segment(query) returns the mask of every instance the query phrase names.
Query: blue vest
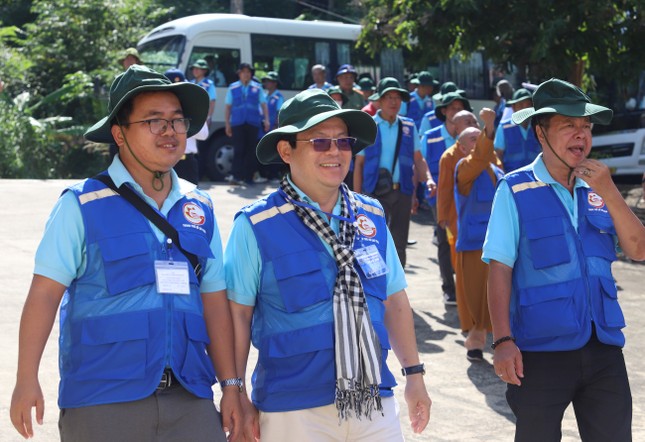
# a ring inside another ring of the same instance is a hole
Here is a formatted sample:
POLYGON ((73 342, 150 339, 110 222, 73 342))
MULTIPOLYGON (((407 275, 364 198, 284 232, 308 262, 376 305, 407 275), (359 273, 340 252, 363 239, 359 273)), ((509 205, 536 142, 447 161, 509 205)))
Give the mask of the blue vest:
POLYGON ((278 116, 279 110, 278 103, 284 101, 284 97, 280 92, 276 90, 270 97, 269 95, 267 102, 268 112, 270 124, 270 130, 277 128, 278 124, 278 116))
MULTIPOLYGON (((198 279, 186 257, 176 249, 158 241, 146 218, 125 200, 97 180, 90 179, 69 188, 78 198, 85 229, 86 271, 70 284, 60 306, 60 363, 59 408, 69 408, 139 400, 152 394, 158 385, 164 368, 170 367, 186 389, 198 397, 212 399, 212 386, 215 382, 215 370, 205 350, 209 340, 204 319, 198 279), (174 261, 188 263, 190 282, 190 295, 159 294, 156 289, 154 260, 166 260, 171 256, 174 261)), ((215 225, 210 198, 204 193, 197 190, 186 195, 171 208, 167 220, 177 229, 182 247, 196 255, 203 266, 213 256, 209 246, 215 225)))
POLYGON ((599 341, 603 343, 623 347, 625 340, 621 329, 626 325, 617 297, 617 291, 611 271, 611 264, 616 258, 614 244, 615 227, 603 200, 589 188, 577 188, 578 231, 572 226, 567 210, 549 185, 537 180, 531 168, 525 168, 505 176, 517 207, 520 227, 518 254, 513 270, 510 315, 512 332, 520 349, 527 351, 562 351, 579 349, 587 343, 594 323, 599 341))
MULTIPOLYGON (((482 250, 487 228, 491 213, 493 199, 495 191, 495 185, 486 169, 475 180, 468 195, 461 194, 458 190, 458 171, 459 165, 466 158, 462 158, 457 164, 455 169, 454 190, 454 195, 458 217, 457 222, 457 231, 456 250, 460 252, 467 251, 482 250)), ((498 180, 502 178, 503 174, 502 170, 492 164, 490 166, 498 180)))
MULTIPOLYGON (((447 148, 446 143, 441 131, 441 125, 424 133, 421 141, 423 154, 434 181, 437 183, 439 182, 439 166, 440 158, 447 148)), ((427 198, 428 203, 432 205, 436 205, 436 195, 431 198, 427 198)))
MULTIPOLYGON (((334 328, 332 297, 338 268, 335 261, 314 232, 304 225, 293 209, 280 193, 276 192, 243 209, 249 219, 257 241, 262 261, 261 281, 253 316, 252 329, 252 343, 258 350, 258 361, 252 377, 253 386, 252 399, 257 408, 266 412, 298 410, 327 405, 334 402, 335 391, 334 328)), ((382 359, 381 396, 393 396, 392 388, 397 383, 385 363, 390 346, 384 322, 386 291, 386 275, 368 279, 357 264, 355 265, 363 286, 372 323, 381 345, 382 359)), ((385 261, 387 241, 387 228, 382 208, 375 200, 355 193, 358 204, 356 216, 359 227, 354 244, 354 250, 374 244, 385 261)))
POLYGON ((431 110, 425 114, 422 118, 419 129, 421 133, 422 133, 440 126, 444 123, 436 117, 435 110, 431 110))
POLYGON ((246 94, 243 93, 243 86, 240 81, 236 81, 229 86, 233 100, 231 105, 230 126, 239 126, 244 124, 248 124, 260 127, 262 119, 260 108, 260 96, 263 92, 260 84, 253 81, 249 82, 246 89, 246 94))
MULTIPOLYGON (((411 119, 398 116, 399 124, 403 125, 398 159, 400 192, 407 195, 412 195, 413 191, 412 180, 412 168, 414 164, 414 123, 411 119)), ((363 173, 363 186, 362 191, 367 194, 372 193, 375 189, 378 177, 379 164, 382 150, 382 142, 379 130, 374 144, 365 148, 365 161, 363 173)), ((391 172, 391 164, 387 167, 391 172)))
POLYGON ((406 117, 410 118, 414 121, 417 128, 419 128, 422 119, 427 112, 433 110, 434 106, 432 99, 427 102, 421 98, 416 90, 410 94, 410 100, 408 103, 406 117))
POLYGON ((507 172, 512 171, 529 164, 534 160, 541 151, 541 147, 532 129, 527 130, 527 136, 526 140, 523 138, 521 128, 509 119, 501 122, 504 133, 505 149, 503 159, 504 167, 507 172))

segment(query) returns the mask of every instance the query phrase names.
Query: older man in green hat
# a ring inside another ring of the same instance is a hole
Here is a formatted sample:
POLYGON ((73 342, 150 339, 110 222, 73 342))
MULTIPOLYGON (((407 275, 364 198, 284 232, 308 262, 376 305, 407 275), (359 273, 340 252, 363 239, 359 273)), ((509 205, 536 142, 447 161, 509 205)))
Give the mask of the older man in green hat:
POLYGON ((350 191, 343 182, 353 155, 373 143, 377 128, 371 117, 360 110, 343 109, 324 91, 312 89, 300 93, 285 103, 279 114, 279 127, 263 137, 257 147, 257 157, 263 164, 284 163, 290 168, 277 191, 241 210, 237 216, 226 248, 224 264, 235 329, 238 376, 245 376, 250 340, 258 350, 258 361, 253 374, 252 405, 244 396, 242 400, 248 418, 246 438, 260 437, 262 441, 382 440, 403 441, 393 389, 396 383, 386 361, 389 347, 393 349, 407 377, 406 398, 413 430, 420 433, 428 423, 431 403, 423 381, 424 366, 419 361, 411 310, 405 290, 405 276, 387 227, 382 207, 375 199, 350 191))
POLYGON ((423 116, 428 112, 434 110, 433 93, 439 86, 439 82, 433 78, 430 72, 422 71, 411 82, 416 85, 415 90, 410 93, 410 99, 407 105, 407 109, 405 116, 414 120, 417 129, 419 129, 423 116))
POLYGON ((188 182, 179 179, 172 168, 184 154, 186 139, 203 127, 208 107, 208 96, 200 87, 189 83, 171 83, 165 76, 144 66, 134 65, 114 80, 109 93, 108 114, 84 134, 91 142, 118 144, 119 152, 107 170, 67 189, 56 204, 37 252, 34 275, 21 320, 18 371, 11 407, 11 421, 23 437, 33 436, 31 409, 36 407, 36 420, 42 424, 44 401, 38 379, 39 362, 60 303, 60 434, 63 441, 131 441, 154 440, 227 441, 223 426, 236 438, 241 420, 239 394, 242 384, 236 376, 231 318, 226 293, 220 237, 209 196, 188 182), (218 377, 222 386, 221 416, 214 407, 212 387, 218 377))
MULTIPOLYGON (((529 119, 524 120, 521 124, 516 124, 509 118, 500 122, 495 133, 494 148, 499 159, 503 161, 505 171, 509 172, 529 164, 535 159, 542 149, 532 129, 529 119)), ((513 93, 512 99, 506 102, 506 105, 511 107, 514 113, 533 106, 532 94, 528 89, 520 88, 513 93)))
POLYGON ((410 95, 407 90, 402 88, 396 78, 386 77, 379 82, 377 92, 372 96, 379 101, 379 110, 373 118, 377 124, 378 132, 375 143, 356 155, 353 183, 354 181, 354 191, 374 195, 383 205, 401 262, 405 267, 406 261, 406 251, 415 183, 422 183, 433 195, 436 187, 423 156, 415 123, 411 118, 398 116, 402 101, 409 101, 410 95), (413 181, 413 174, 417 175, 413 181))
POLYGON ((494 369, 501 380, 507 383, 507 400, 517 419, 515 441, 560 441, 562 414, 571 403, 574 407, 581 439, 587 441, 631 441, 632 401, 622 350, 625 340, 621 330, 625 325, 611 268, 618 246, 628 258, 645 261, 645 227, 631 211, 613 182, 608 168, 601 162, 587 158, 592 146, 592 124, 609 124, 612 110, 595 104, 576 86, 557 78, 541 83, 533 95, 533 106, 513 113, 512 120, 516 125, 530 119, 543 152, 531 164, 507 174, 498 184, 485 242, 482 259, 490 264, 488 299, 493 329, 494 369))

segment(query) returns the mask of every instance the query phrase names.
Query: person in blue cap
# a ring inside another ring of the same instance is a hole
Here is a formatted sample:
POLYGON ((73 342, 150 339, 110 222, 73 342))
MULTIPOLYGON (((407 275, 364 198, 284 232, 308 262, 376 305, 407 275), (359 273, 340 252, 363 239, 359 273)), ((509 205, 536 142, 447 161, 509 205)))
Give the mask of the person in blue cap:
POLYGON ((405 290, 405 276, 385 220, 383 209, 377 200, 351 191, 343 182, 353 155, 374 142, 377 130, 373 118, 359 110, 342 109, 325 91, 311 88, 286 101, 279 114, 279 127, 265 135, 257 145, 257 158, 264 164, 287 164, 290 170, 275 191, 237 213, 226 249, 224 263, 235 329, 238 376, 245 376, 250 341, 258 350, 258 360, 252 375, 252 404, 244 394, 241 401, 248 418, 245 428, 247 440, 276 441, 371 440, 402 441, 401 423, 392 389, 396 383, 389 367, 388 355, 390 347, 403 367, 406 399, 412 430, 421 433, 429 422, 431 401, 424 385, 424 369, 418 354, 411 308, 405 290))
POLYGON ((172 168, 183 155, 186 141, 203 126, 208 110, 208 96, 202 88, 188 82, 172 83, 162 74, 135 64, 115 79, 109 91, 108 114, 84 133, 87 141, 118 144, 119 152, 108 169, 65 190, 53 210, 36 254, 34 275, 24 307, 21 322, 17 377, 10 410, 12 424, 23 437, 33 437, 32 408, 36 407, 36 421, 42 424, 44 401, 38 378, 39 363, 60 304, 59 370, 60 437, 65 441, 128 441, 159 440, 226 441, 225 429, 231 430, 231 437, 236 439, 242 418, 239 397, 242 382, 236 375, 233 333, 222 263, 221 241, 210 197, 190 183, 179 179, 172 168), (222 387, 221 416, 214 405, 212 387, 218 378, 222 387))
POLYGON ((507 383, 507 400, 516 418, 515 441, 556 441, 562 438, 561 422, 566 408, 572 403, 582 441, 631 441, 632 399, 623 353, 625 321, 611 269, 618 246, 629 259, 645 261, 645 227, 629 208, 613 182, 608 167, 599 161, 587 158, 592 148, 592 124, 610 124, 613 113, 610 109, 594 104, 579 87, 555 77, 539 85, 533 95, 533 106, 513 113, 512 120, 517 125, 529 119, 543 151, 531 164, 507 174, 498 184, 483 249, 483 261, 489 263, 488 301, 493 329, 494 369, 500 379, 507 383))
POLYGON ((356 84, 358 73, 352 64, 343 64, 338 68, 335 78, 338 85, 347 98, 347 101, 343 107, 345 109, 351 109, 360 110, 364 105, 364 98, 360 90, 356 89, 355 84, 356 84))

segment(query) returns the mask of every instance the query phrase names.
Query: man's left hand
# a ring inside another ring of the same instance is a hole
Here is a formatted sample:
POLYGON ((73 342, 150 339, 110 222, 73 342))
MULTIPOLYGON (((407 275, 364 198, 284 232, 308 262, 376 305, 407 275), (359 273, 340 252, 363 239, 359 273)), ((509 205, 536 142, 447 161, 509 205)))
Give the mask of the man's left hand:
POLYGON ((422 432, 426 427, 430 418, 430 410, 432 402, 428 394, 424 383, 423 376, 418 374, 406 376, 406 383, 404 396, 407 404, 412 430, 417 434, 422 432))
POLYGON ((426 181, 426 185, 429 192, 429 197, 434 197, 436 193, 437 189, 437 186, 435 182, 431 179, 430 179, 426 181))
POLYGON ((240 392, 233 390, 233 387, 226 387, 223 391, 222 398, 220 402, 221 415, 222 419, 222 426, 225 432, 229 433, 228 439, 232 441, 238 440, 238 439, 243 433, 243 416, 240 401, 240 392))

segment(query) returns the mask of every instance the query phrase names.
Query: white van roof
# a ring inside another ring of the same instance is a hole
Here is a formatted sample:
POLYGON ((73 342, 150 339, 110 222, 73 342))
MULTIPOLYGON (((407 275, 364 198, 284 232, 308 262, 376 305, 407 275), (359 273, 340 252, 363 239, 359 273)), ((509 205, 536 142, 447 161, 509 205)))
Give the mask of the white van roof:
POLYGON ((155 28, 139 41, 139 45, 143 44, 150 40, 165 36, 176 35, 184 35, 189 39, 201 33, 211 31, 249 32, 263 34, 269 34, 287 36, 291 35, 318 38, 348 40, 357 40, 361 30, 361 25, 348 24, 328 21, 311 21, 258 17, 235 14, 216 13, 218 14, 202 14, 185 17, 168 22, 155 28))

